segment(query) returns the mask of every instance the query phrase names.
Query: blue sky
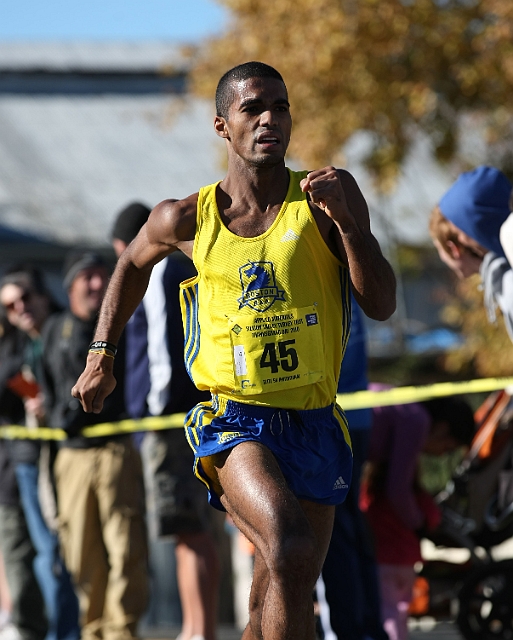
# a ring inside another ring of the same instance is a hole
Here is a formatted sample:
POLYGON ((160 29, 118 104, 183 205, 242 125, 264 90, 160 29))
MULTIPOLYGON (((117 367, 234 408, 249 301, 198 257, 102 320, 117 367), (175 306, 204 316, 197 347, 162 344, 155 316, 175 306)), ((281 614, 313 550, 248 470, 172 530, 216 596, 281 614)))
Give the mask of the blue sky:
POLYGON ((222 30, 227 18, 225 9, 213 0, 0 0, 0 40, 9 40, 135 40, 165 39, 180 42, 193 42, 222 30))

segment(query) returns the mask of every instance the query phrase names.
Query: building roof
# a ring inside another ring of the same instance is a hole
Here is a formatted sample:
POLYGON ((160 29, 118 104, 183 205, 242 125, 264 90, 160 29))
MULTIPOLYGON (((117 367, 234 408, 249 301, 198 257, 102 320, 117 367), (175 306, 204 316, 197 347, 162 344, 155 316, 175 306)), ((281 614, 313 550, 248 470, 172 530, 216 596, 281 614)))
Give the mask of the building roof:
MULTIPOLYGON (((180 91, 165 93, 158 89, 133 94, 91 89, 77 94, 66 89, 67 65, 72 65, 75 73, 78 63, 100 78, 107 68, 111 74, 116 65, 125 64, 124 72, 144 64, 150 75, 176 49, 169 45, 120 45, 106 45, 90 47, 74 45, 8 45, 0 45, 1 70, 6 71, 10 60, 11 69, 25 65, 29 74, 38 60, 41 69, 59 68, 64 77, 58 92, 0 92, 0 224, 56 241, 70 243, 106 244, 110 242, 110 229, 117 212, 132 200, 139 200, 151 206, 168 197, 184 197, 221 177, 222 144, 213 131, 214 106, 180 91)), ((28 75, 22 75, 21 82, 30 87, 33 81, 28 75)))
POLYGON ((84 41, 56 42, 44 42, 2 41, 0 45, 0 70, 23 71, 38 69, 49 71, 69 71, 73 70, 92 71, 136 71, 173 69, 184 72, 190 69, 190 58, 184 54, 184 48, 170 42, 155 41, 141 42, 90 42, 84 41))

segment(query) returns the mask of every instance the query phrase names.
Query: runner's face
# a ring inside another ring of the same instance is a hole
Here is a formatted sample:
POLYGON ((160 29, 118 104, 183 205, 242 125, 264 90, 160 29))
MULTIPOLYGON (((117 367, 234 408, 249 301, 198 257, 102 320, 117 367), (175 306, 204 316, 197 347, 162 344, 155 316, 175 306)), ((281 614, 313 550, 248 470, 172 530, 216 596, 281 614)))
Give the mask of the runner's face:
POLYGON ((282 163, 289 143, 292 123, 286 87, 282 81, 272 78, 253 78, 234 83, 233 88, 235 96, 230 108, 227 120, 221 119, 223 124, 223 133, 219 134, 229 140, 231 147, 238 156, 252 164, 260 166, 272 166, 282 163))

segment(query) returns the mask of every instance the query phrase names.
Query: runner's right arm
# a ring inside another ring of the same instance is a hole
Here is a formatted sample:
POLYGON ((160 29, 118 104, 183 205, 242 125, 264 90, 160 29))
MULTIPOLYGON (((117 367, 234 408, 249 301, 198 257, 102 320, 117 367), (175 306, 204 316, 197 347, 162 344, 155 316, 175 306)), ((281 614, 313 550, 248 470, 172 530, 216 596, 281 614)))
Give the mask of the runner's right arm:
MULTIPOLYGON (((99 315, 94 341, 103 341, 116 345, 126 324, 144 296, 153 266, 174 251, 180 250, 191 258, 196 224, 196 211, 197 193, 187 199, 179 201, 167 200, 157 205, 137 236, 122 254, 119 259, 106 292, 99 315)), ((84 371, 72 390, 72 395, 80 400, 85 411, 99 413, 102 409, 104 400, 117 385, 113 373, 113 359, 107 355, 89 353, 84 371)))

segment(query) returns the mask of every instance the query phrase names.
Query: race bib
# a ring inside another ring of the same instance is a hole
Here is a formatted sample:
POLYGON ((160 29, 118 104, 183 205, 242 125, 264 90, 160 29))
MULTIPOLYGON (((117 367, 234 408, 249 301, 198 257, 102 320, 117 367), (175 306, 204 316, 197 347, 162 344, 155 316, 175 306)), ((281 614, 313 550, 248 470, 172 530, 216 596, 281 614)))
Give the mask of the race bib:
POLYGON ((307 385, 324 379, 324 356, 322 334, 317 310, 315 306, 291 309, 279 314, 240 315, 228 318, 228 328, 231 339, 235 385, 234 392, 243 395, 249 395, 272 392, 307 385))

